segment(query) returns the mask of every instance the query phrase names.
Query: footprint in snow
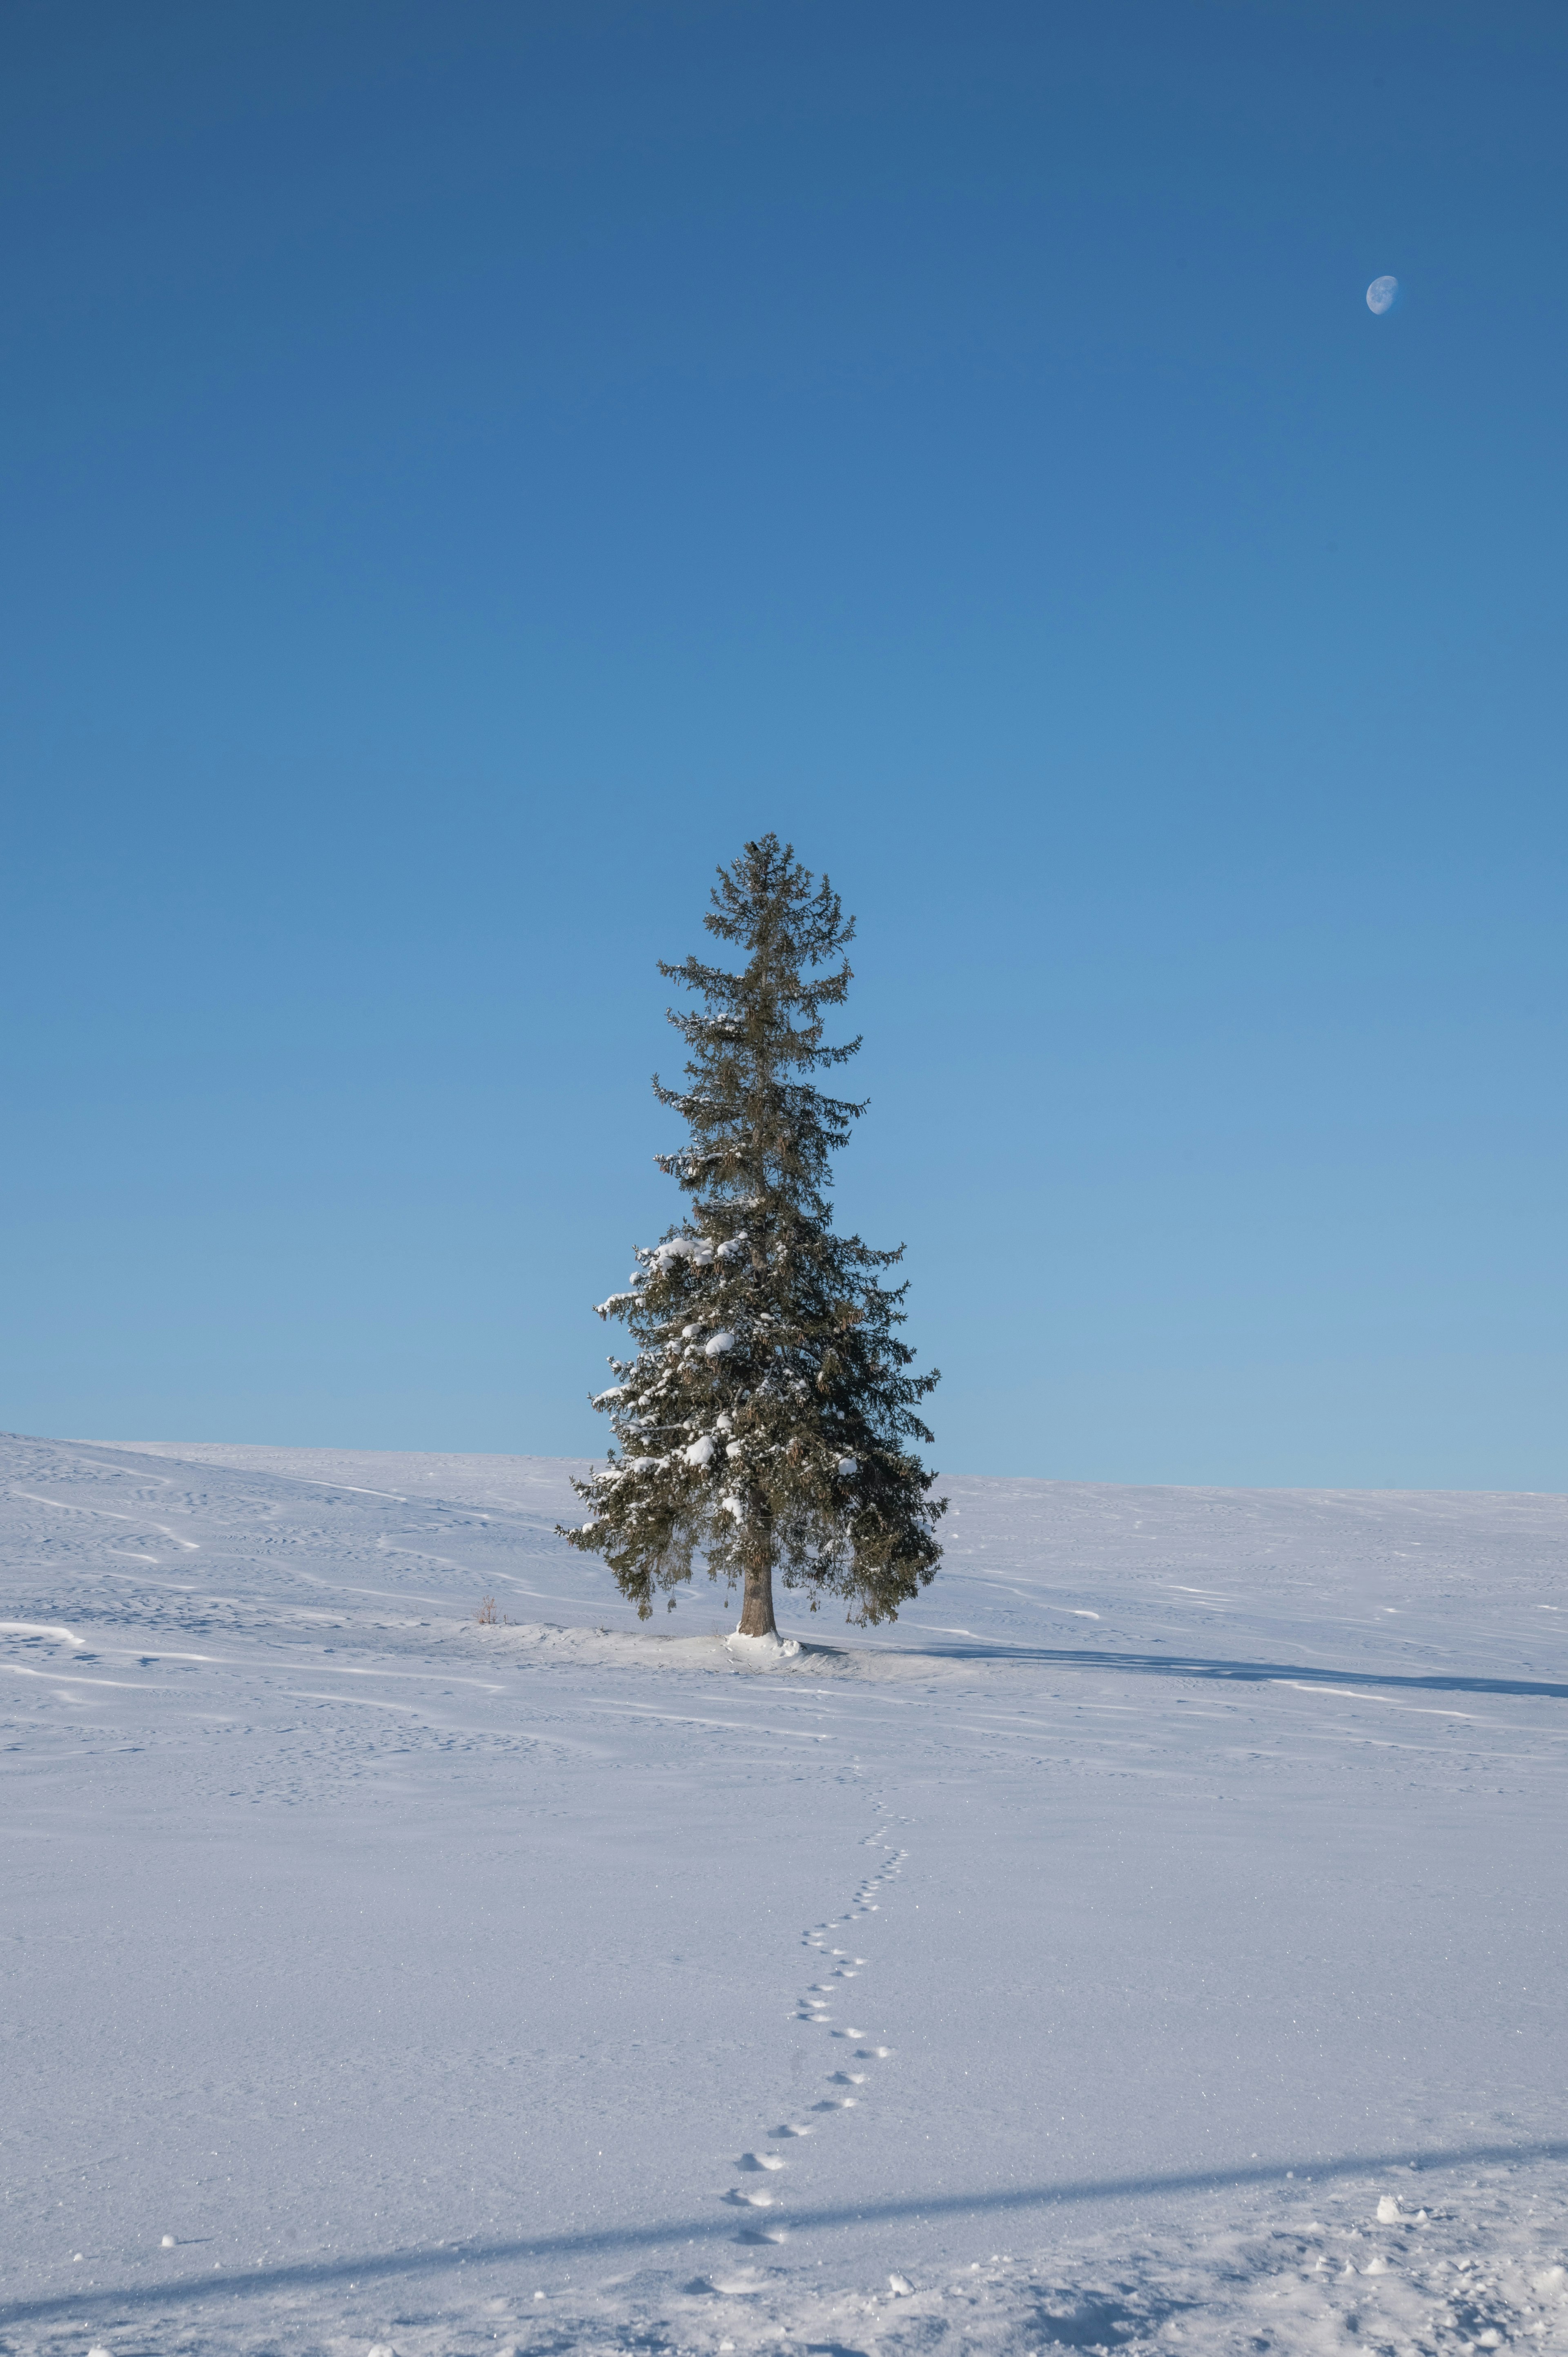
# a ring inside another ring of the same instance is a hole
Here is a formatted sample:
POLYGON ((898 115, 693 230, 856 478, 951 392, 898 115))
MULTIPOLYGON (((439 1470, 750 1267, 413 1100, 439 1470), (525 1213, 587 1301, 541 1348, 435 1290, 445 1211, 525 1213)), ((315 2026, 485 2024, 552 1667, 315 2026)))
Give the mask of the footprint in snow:
MULTIPOLYGON (((800 1943, 832 1975, 828 1980, 815 1982, 797 1998, 794 2019, 821 2027, 832 2026, 830 2001, 838 1984, 855 1980, 870 1960, 831 1942, 831 1934, 879 1910, 875 1894, 897 1876, 907 1853, 898 1850, 876 1874, 863 1878, 848 1912, 803 1932, 800 1943)), ((773 2207, 772 2193, 736 2187, 722 2196, 727 2203, 753 2211, 773 2207)), ((779 2170, 787 2165, 779 2156, 751 2152, 743 2156, 736 2167, 751 2174, 779 2170)), ((827 2094, 811 2108, 818 2115, 854 2108, 859 2099, 854 2093, 827 2094)), ((805 2121, 786 2121, 768 2133, 776 2139, 799 2138, 813 2132, 805 2121)), ((831 2073, 831 2084, 846 2089, 865 2086, 870 2074, 845 2069, 831 2073)), ((886 2045, 855 2044, 855 2061, 885 2060, 894 2051, 886 2045)), ((833 2040, 862 2042, 868 2035, 864 2029, 850 2025, 830 2030, 833 2040)), ((737 2237, 744 2242, 784 2239, 782 2233, 754 2228, 737 2237)))

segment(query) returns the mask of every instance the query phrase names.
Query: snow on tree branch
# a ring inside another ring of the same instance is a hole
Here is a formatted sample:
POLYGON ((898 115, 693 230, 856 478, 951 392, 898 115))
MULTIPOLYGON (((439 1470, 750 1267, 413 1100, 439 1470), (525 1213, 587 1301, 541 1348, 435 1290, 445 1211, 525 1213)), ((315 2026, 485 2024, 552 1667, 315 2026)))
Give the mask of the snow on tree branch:
POLYGON ((697 1566, 744 1588, 743 1631, 765 1634, 773 1628, 772 1575, 810 1597, 840 1596, 857 1622, 888 1620, 932 1577, 940 1552, 933 1529, 946 1507, 916 1450, 933 1437, 917 1411, 939 1376, 911 1373, 915 1354, 898 1335, 907 1288, 879 1282, 904 1248, 876 1250, 835 1232, 826 1191, 832 1154, 845 1144, 866 1105, 825 1095, 804 1075, 846 1061, 861 1045, 825 1040, 823 1010, 843 1004, 853 974, 842 952, 854 932, 825 876, 820 884, 769 834, 719 873, 706 927, 746 953, 738 973, 693 959, 660 968, 703 1003, 669 1014, 689 1051, 684 1089, 654 1082, 655 1094, 687 1123, 688 1143, 656 1161, 690 1199, 688 1216, 655 1245, 639 1248, 629 1289, 607 1297, 597 1314, 625 1322, 638 1349, 593 1404, 610 1418, 616 1438, 604 1465, 575 1486, 591 1512, 566 1537, 605 1556, 622 1589, 646 1616, 657 1593, 673 1597, 697 1566))

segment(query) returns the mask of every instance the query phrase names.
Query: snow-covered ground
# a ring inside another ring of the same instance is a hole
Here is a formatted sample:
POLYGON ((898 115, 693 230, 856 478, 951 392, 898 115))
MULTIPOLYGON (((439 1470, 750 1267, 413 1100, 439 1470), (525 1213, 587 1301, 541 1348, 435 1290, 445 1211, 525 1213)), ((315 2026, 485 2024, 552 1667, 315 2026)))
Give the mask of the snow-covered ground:
POLYGON ((726 1651, 723 1597, 700 1592, 643 1632, 599 1568, 553 1538, 569 1469, 552 1460, 15 1441, 0 1444, 4 1697, 1 2347, 20 2351, 456 2353, 554 2350, 1377 2350, 1568 2349, 1568 1501, 1553 1497, 1217 1492, 957 1479, 938 1582, 894 1630, 862 1634, 784 1603, 800 1652, 770 1665, 726 1651))

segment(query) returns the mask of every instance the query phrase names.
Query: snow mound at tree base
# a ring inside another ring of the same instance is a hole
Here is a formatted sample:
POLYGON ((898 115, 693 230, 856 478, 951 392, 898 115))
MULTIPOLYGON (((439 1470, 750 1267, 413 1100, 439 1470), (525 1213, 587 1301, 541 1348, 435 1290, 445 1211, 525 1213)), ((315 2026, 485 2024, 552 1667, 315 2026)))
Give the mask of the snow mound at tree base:
POLYGON ((790 1638, 743 1639, 737 1632, 674 1637, 658 1631, 510 1621, 477 1627, 472 1622, 447 1624, 445 1635, 467 1650, 513 1657, 535 1666, 595 1664, 617 1668, 696 1671, 723 1675, 762 1674, 860 1681, 972 1681, 993 1666, 987 1661, 950 1655, 944 1650, 887 1644, 836 1645, 790 1638))
POLYGON ((758 1636, 743 1635, 737 1631, 725 1639, 725 1649, 730 1658, 746 1667, 766 1669, 779 1666, 800 1656, 802 1648, 797 1639, 782 1640, 776 1633, 758 1636))

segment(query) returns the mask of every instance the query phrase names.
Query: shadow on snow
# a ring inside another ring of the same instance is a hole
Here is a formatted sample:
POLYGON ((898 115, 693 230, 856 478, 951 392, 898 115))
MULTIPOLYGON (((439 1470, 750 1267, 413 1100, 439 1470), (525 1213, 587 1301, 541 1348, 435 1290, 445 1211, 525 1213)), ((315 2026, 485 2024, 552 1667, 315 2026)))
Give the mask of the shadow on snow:
MULTIPOLYGON (((0 2327, 61 2316, 188 2306, 206 2300, 380 2281, 499 2264, 625 2253, 735 2240, 734 2213, 639 2225, 466 2243, 223 2272, 220 2275, 58 2295, 0 2306, 0 2327)), ((1306 2161, 1033 2186, 998 2193, 964 2193, 894 2199, 852 2206, 791 2211, 788 2222, 793 2234, 813 2228, 1003 2215, 1080 2202, 1240 2188, 1370 2175, 1396 2169, 1427 2170, 1492 2163, 1517 2165, 1568 2158, 1568 2140, 1369 2154, 1326 2161, 1306 2161)))
POLYGON ((1432 1691, 1462 1695, 1568 1699, 1568 1683, 1444 1674, 1405 1674, 1175 1655, 978 1642, 884 1649, 907 1660, 990 1661, 1164 1675, 1219 1682, 1264 1683, 1294 1682, 1356 1690, 1432 1691))

